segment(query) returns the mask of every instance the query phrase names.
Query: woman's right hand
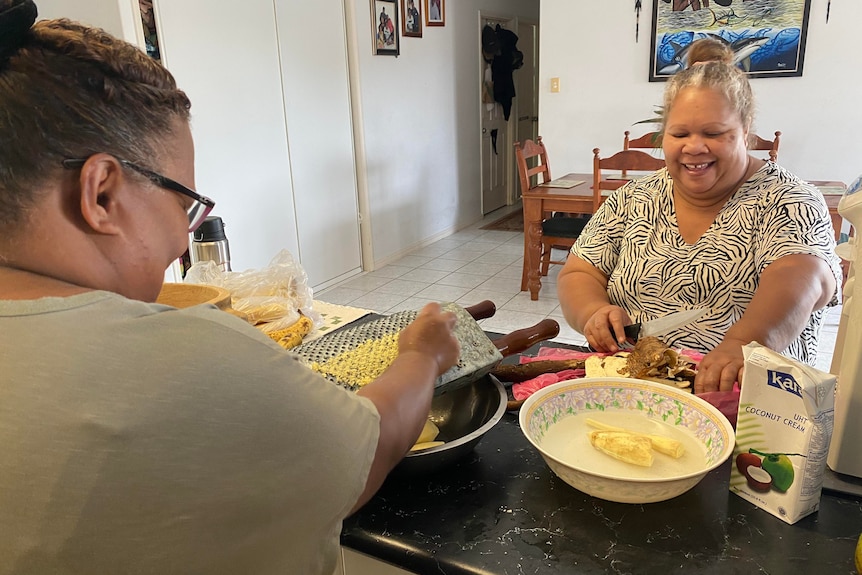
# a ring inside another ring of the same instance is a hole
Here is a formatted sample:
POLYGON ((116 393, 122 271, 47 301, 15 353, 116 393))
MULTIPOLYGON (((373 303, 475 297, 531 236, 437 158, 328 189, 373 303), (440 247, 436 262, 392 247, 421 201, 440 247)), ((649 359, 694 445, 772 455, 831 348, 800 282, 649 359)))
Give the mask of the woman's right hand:
POLYGON ((620 350, 620 346, 625 340, 624 326, 633 323, 624 309, 618 306, 608 304, 599 307, 587 321, 584 326, 583 333, 591 347, 595 350, 601 352, 615 353, 620 350))
POLYGON ((458 361, 460 353, 460 346, 453 332, 456 322, 455 313, 443 311, 438 303, 428 303, 419 313, 414 321, 403 330, 399 336, 399 353, 418 352, 431 356, 436 362, 438 367, 438 376, 445 372, 458 361))
POLYGON ((378 489, 389 472, 404 456, 417 439, 429 414, 436 378, 456 363, 459 357, 460 346, 453 332, 456 322, 456 315, 450 312, 444 312, 438 303, 429 303, 420 311, 415 320, 402 330, 398 337, 398 355, 387 370, 374 381, 355 392, 374 403, 380 418, 380 432, 377 448, 365 488, 356 503, 354 510, 366 502, 378 489))

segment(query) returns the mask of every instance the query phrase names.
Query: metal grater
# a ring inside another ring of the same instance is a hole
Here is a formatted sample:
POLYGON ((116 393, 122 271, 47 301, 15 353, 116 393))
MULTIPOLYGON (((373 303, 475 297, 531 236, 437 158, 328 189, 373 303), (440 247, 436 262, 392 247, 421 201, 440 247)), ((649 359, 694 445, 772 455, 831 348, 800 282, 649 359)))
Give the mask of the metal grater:
MULTIPOLYGON (((455 333, 461 347, 461 352, 458 363, 439 377, 435 385, 435 393, 439 394, 446 390, 468 384, 486 375, 503 359, 502 355, 468 312, 456 304, 449 303, 440 306, 445 310, 455 313, 457 317, 455 333)), ((303 344, 291 350, 307 363, 322 363, 343 353, 347 352, 368 341, 399 332, 417 317, 418 312, 408 310, 332 332, 312 341, 303 344)), ((359 386, 354 382, 341 381, 330 375, 324 375, 327 379, 351 390, 356 390, 359 386)))

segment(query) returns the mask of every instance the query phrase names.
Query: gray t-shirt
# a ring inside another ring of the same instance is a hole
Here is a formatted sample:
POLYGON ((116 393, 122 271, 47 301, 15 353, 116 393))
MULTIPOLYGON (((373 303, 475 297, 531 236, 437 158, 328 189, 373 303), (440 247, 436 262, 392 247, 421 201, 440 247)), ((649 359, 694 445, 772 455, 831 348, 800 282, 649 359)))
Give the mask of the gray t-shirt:
POLYGON ((372 402, 331 384, 298 363, 294 357, 245 322, 207 305, 181 310, 129 300, 100 290, 72 297, 0 302, 0 557, 0 574, 146 573, 267 574, 331 573, 334 569, 341 522, 363 490, 377 444, 380 419, 372 402))

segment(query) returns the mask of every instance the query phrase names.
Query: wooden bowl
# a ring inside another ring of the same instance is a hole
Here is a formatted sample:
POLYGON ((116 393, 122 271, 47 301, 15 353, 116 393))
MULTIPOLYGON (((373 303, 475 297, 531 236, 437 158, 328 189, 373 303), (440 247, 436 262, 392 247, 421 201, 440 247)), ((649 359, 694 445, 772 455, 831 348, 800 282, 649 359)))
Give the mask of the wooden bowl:
POLYGON ((167 305, 178 308, 184 308, 207 303, 215 305, 221 309, 226 310, 231 310, 231 295, 228 290, 218 287, 200 284, 170 283, 164 283, 157 298, 156 303, 167 305))

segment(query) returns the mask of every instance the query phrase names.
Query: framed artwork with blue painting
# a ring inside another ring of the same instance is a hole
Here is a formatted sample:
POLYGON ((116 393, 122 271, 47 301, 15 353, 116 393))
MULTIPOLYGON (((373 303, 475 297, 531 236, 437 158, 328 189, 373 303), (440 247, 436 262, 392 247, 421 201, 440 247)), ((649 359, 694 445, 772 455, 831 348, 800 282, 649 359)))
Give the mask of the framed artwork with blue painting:
POLYGON ((733 51, 733 61, 752 78, 794 76, 802 76, 805 44, 811 0, 654 0, 653 5, 650 66, 649 81, 664 81, 687 66, 686 52, 692 42, 701 38, 712 37, 726 44, 733 51))

